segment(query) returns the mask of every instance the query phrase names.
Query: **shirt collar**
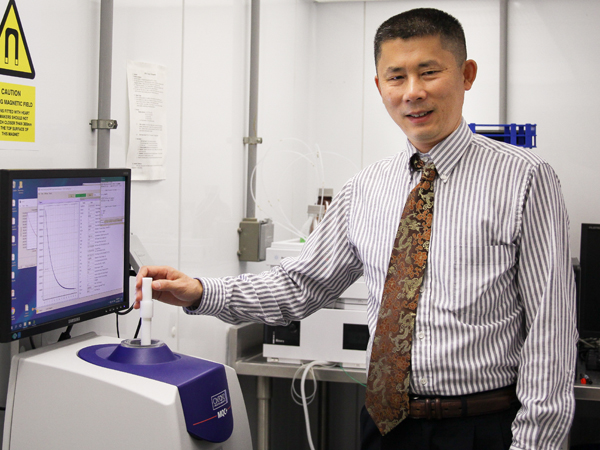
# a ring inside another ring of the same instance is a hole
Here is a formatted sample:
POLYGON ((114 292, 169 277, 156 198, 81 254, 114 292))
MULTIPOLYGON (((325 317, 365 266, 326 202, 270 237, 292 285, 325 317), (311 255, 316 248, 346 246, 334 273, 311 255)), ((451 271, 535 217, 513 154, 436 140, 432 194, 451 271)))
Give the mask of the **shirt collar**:
MULTIPOLYGON (((447 181, 456 165, 460 160, 467 149, 470 145, 473 138, 473 134, 463 117, 458 128, 446 138, 433 147, 428 153, 433 161, 440 178, 443 182, 447 181)), ((407 138, 407 149, 409 160, 412 155, 418 151, 411 142, 407 138)))

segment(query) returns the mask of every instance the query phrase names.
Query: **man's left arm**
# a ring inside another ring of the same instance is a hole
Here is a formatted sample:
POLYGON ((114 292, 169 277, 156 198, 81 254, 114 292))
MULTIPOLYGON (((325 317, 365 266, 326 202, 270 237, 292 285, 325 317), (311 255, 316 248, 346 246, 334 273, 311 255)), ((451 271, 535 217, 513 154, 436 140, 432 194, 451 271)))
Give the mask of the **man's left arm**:
POLYGON ((520 294, 524 306, 526 333, 520 359, 517 392, 522 406, 513 424, 513 449, 559 449, 570 428, 574 412, 574 379, 577 338, 574 276, 571 260, 569 241, 569 222, 559 182, 551 167, 544 162, 533 169, 526 193, 522 218, 522 232, 519 261, 518 281, 520 294))

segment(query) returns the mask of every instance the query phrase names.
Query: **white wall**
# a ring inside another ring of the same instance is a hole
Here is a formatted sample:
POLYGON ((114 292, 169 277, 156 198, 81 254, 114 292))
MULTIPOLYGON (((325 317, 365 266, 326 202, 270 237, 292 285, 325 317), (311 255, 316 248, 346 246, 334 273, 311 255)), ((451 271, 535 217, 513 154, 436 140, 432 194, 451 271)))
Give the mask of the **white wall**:
MULTIPOLYGON (((184 11, 183 79, 184 93, 182 104, 182 163, 180 177, 181 201, 179 214, 181 219, 180 238, 180 268, 191 275, 216 276, 239 273, 239 263, 237 259, 237 228, 243 211, 244 187, 244 147, 242 141, 246 127, 248 61, 246 40, 249 32, 249 3, 244 1, 216 1, 194 0, 185 2, 184 11)), ((179 311, 179 351, 224 362, 226 351, 226 332, 228 327, 216 319, 208 317, 190 317, 179 311)))
POLYGON ((275 240, 287 239, 296 236, 283 227, 300 229, 307 216, 306 210, 309 203, 316 203, 317 197, 319 164, 314 143, 310 138, 310 131, 314 121, 310 114, 315 82, 315 51, 316 39, 314 27, 314 4, 309 0, 262 0, 261 5, 261 42, 258 126, 258 135, 263 137, 263 144, 259 146, 258 153, 259 164, 257 170, 257 214, 258 218, 271 217, 275 222, 275 240))
MULTIPOLYGON (((181 268, 188 273, 206 276, 236 275, 245 271, 257 272, 267 268, 263 263, 240 263, 237 258, 238 242, 237 228, 245 213, 246 153, 242 138, 248 134, 248 110, 250 1, 209 2, 196 0, 185 3, 184 68, 183 72, 184 96, 182 111, 182 145, 181 268)), ((281 145, 280 140, 288 138, 306 138, 309 120, 307 98, 309 94, 312 39, 310 22, 313 3, 299 0, 262 0, 261 5, 258 135, 264 138, 264 144, 259 147, 258 159, 262 161, 267 150, 281 145)), ((288 164, 292 159, 276 149, 272 151, 276 159, 268 159, 258 167, 257 218, 270 217, 268 201, 274 198, 281 201, 290 216, 301 210, 304 218, 306 206, 297 208, 289 205, 307 205, 303 189, 298 189, 299 177, 280 185, 278 163, 288 164), (262 181, 284 187, 273 197, 262 191, 262 181)), ((180 312, 180 351, 223 361, 226 353, 225 340, 228 327, 215 318, 187 316, 180 312)), ((303 166, 294 172, 304 178, 303 166)))
POLYGON ((571 221, 571 242, 573 256, 578 257, 581 231, 581 223, 600 223, 600 176, 600 159, 597 130, 600 119, 600 91, 595 74, 600 71, 600 55, 596 48, 600 38, 598 23, 600 16, 600 2, 593 0, 579 0, 571 2, 562 2, 558 0, 522 0, 510 2, 509 13, 510 26, 509 43, 509 117, 515 121, 530 121, 538 124, 538 153, 552 164, 560 179, 571 221))

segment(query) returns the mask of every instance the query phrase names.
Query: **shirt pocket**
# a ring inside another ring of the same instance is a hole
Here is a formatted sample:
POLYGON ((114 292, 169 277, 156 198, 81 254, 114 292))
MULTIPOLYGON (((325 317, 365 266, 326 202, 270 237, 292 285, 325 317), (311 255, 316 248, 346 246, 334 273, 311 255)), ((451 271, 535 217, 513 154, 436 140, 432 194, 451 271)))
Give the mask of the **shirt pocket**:
POLYGON ((509 290, 514 290, 514 279, 516 271, 516 257, 517 249, 514 244, 500 245, 476 247, 455 247, 454 279, 454 297, 451 301, 450 310, 460 320, 467 323, 480 324, 502 318, 513 305, 506 301, 516 296, 516 289, 512 295, 509 290))

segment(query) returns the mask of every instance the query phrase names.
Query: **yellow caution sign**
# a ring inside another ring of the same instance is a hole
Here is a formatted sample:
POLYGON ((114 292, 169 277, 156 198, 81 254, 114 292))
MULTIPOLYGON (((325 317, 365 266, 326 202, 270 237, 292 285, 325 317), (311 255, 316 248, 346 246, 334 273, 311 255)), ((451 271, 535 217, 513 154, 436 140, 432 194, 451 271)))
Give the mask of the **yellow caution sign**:
POLYGON ((32 79, 35 77, 35 72, 24 33, 16 6, 15 0, 10 0, 0 26, 0 74, 32 79))
POLYGON ((0 141, 31 142, 35 142, 35 87, 4 83, 0 82, 0 141))

